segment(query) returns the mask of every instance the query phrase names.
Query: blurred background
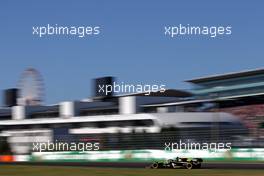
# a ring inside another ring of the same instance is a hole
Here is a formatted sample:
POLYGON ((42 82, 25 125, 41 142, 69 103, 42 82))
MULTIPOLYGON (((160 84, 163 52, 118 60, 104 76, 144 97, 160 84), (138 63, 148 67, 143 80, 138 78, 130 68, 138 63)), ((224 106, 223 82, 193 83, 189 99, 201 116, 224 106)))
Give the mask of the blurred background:
POLYGON ((143 92, 135 92, 121 95, 99 91, 102 86, 113 86, 114 77, 103 77, 94 79, 92 83, 94 92, 92 97, 77 101, 66 101, 48 105, 43 104, 43 80, 39 72, 33 68, 28 68, 22 74, 18 88, 4 90, 4 105, 0 110, 1 147, 2 161, 99 161, 120 162, 124 161, 137 162, 149 162, 159 159, 169 159, 173 157, 199 157, 211 160, 246 160, 263 161, 264 139, 263 129, 264 123, 263 93, 264 69, 259 69, 204 77, 187 80, 192 86, 191 90, 168 89, 164 92, 159 91, 151 92, 148 96, 143 92), (71 150, 69 146, 62 148, 54 148, 55 144, 60 142, 66 145, 84 143, 98 144, 100 150, 89 149, 84 151, 79 149, 71 150), (167 143, 183 143, 208 144, 207 148, 200 147, 198 148, 182 146, 175 150, 165 148, 167 143), (34 150, 34 143, 39 143, 46 146, 40 150, 34 150), (219 143, 223 143, 222 147, 217 147, 219 143), (209 145, 215 143, 214 148, 209 145), (54 147, 49 146, 52 142, 54 147))
POLYGON ((222 1, 213 5, 210 0, 201 2, 191 1, 182 2, 169 0, 165 2, 146 2, 137 1, 125 2, 118 0, 110 1, 51 1, 39 2, 33 1, 21 2, 4 0, 0 2, 0 19, 1 23, 0 34, 0 88, 3 92, 0 97, 2 101, 0 109, 0 162, 44 162, 48 161, 63 162, 75 161, 80 162, 149 162, 161 159, 170 159, 176 157, 200 157, 210 161, 231 160, 264 161, 263 123, 264 113, 264 102, 263 35, 263 1, 246 1, 234 2, 222 1), (179 24, 196 26, 232 26, 232 35, 213 38, 202 36, 189 36, 172 39, 164 36, 164 26, 176 26, 179 24), (32 26, 46 26, 46 24, 68 26, 100 26, 100 35, 81 38, 65 36, 39 37, 32 35, 32 26), (152 92, 147 96, 139 91, 126 94, 105 94, 98 91, 99 85, 112 85, 114 81, 135 84, 166 85, 166 92, 152 92), (67 151, 39 152, 33 151, 33 143, 40 142, 46 144, 50 142, 100 143, 100 151, 67 151), (215 152, 210 150, 188 150, 164 151, 165 142, 180 142, 178 141, 200 143, 231 143, 232 150, 225 148, 215 152))

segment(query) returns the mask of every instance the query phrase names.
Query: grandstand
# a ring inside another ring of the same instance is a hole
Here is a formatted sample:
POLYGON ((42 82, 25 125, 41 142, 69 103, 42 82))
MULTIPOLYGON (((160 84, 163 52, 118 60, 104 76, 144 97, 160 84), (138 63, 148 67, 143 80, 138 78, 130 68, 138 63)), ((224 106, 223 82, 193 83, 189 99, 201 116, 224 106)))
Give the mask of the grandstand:
MULTIPOLYGON (((256 70, 194 79, 187 81, 195 85, 192 91, 169 89, 164 92, 152 92, 148 95, 141 93, 134 93, 123 95, 111 95, 98 94, 98 87, 95 86, 94 96, 86 100, 62 102, 53 105, 33 104, 18 104, 16 97, 19 90, 5 91, 5 104, 0 110, 0 132, 2 149, 4 152, 19 155, 28 155, 32 154, 32 143, 36 142, 59 141, 69 142, 92 141, 96 141, 100 143, 100 151, 147 150, 163 150, 165 141, 189 141, 202 143, 223 142, 228 142, 232 143, 232 147, 247 148, 260 148, 264 146, 261 133, 261 126, 263 122, 262 93, 262 81, 264 81, 264 70, 256 70)), ((112 78, 106 77, 95 81, 95 85, 100 84, 111 84, 112 78)))

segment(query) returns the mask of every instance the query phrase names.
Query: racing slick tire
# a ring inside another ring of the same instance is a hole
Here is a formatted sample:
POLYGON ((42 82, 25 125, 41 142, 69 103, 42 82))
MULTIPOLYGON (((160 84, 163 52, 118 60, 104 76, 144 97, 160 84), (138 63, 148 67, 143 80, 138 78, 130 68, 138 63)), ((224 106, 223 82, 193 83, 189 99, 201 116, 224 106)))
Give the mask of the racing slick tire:
POLYGON ((187 169, 192 169, 193 168, 193 164, 189 162, 185 165, 186 170, 187 169))
POLYGON ((156 169, 160 168, 159 167, 159 164, 156 162, 152 164, 151 167, 151 168, 156 169))

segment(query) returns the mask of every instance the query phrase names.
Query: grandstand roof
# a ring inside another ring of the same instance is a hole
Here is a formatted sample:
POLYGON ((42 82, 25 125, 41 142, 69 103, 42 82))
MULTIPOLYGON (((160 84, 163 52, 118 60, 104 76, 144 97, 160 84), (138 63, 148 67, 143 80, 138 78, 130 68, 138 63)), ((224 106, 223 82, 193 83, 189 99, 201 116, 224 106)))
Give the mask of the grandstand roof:
POLYGON ((240 77, 244 77, 253 76, 257 75, 264 74, 264 68, 259 68, 261 69, 247 70, 239 72, 234 72, 223 74, 215 75, 204 77, 197 78, 189 80, 185 80, 187 81, 185 82, 196 83, 194 84, 201 83, 212 81, 216 81, 220 80, 229 79, 240 77))

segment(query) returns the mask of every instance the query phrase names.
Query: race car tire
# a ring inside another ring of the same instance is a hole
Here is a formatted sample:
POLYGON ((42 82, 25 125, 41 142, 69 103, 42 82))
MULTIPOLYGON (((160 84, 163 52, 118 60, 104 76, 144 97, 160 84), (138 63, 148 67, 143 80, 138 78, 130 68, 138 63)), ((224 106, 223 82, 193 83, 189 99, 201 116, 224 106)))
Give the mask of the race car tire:
POLYGON ((159 164, 155 162, 156 163, 153 163, 151 167, 154 169, 158 169, 159 168, 159 164))
POLYGON ((186 169, 192 169, 193 167, 192 163, 188 163, 185 165, 186 169))

